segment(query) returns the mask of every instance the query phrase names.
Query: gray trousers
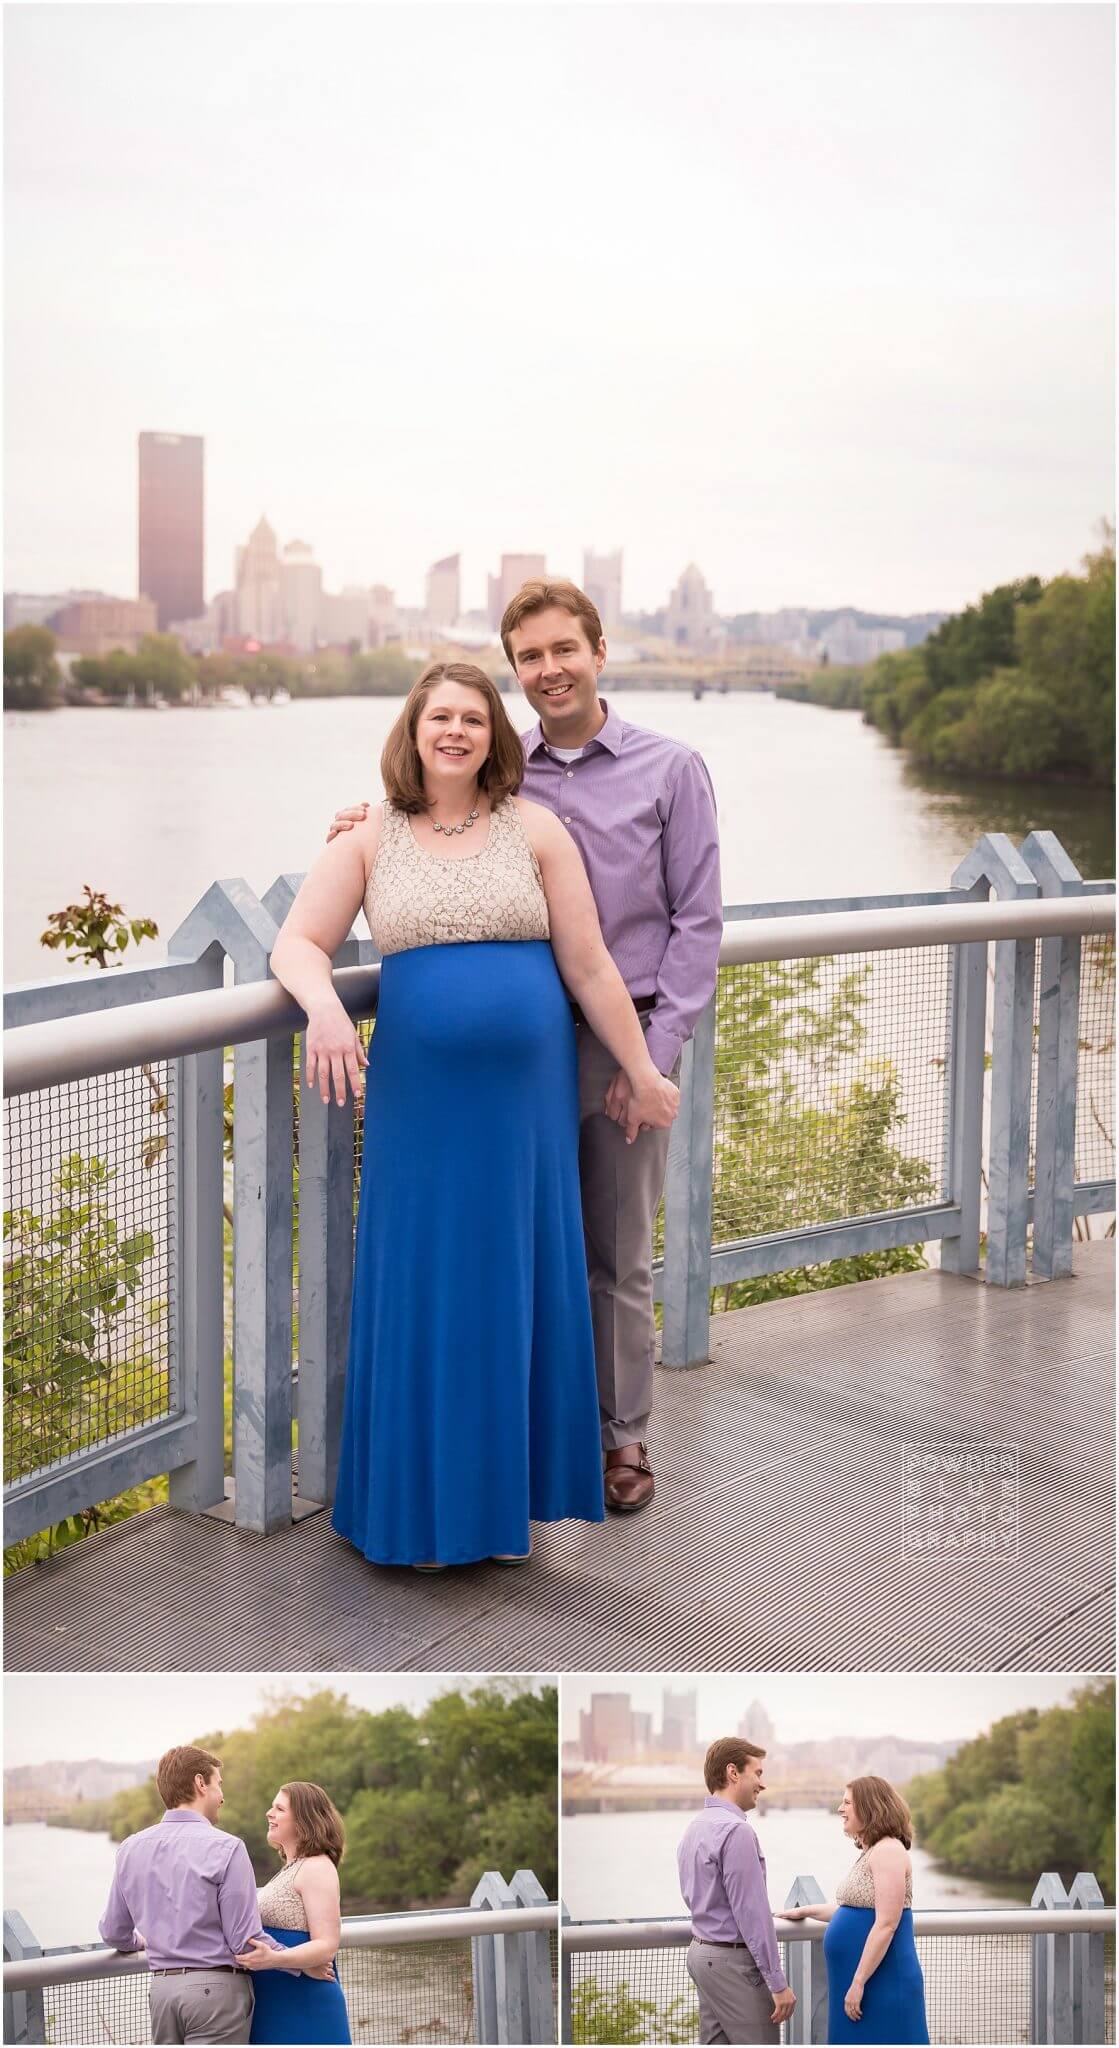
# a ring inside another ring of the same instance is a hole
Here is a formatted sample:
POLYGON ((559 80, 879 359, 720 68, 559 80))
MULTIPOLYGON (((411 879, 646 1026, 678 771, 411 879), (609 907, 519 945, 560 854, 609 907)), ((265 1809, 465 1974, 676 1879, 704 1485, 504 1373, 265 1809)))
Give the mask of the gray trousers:
POLYGON ((701 2043, 778 2044, 781 2029, 772 2023, 773 1997, 748 1948, 719 1948, 692 1941, 686 1954, 686 1969, 696 1989, 699 2003, 701 2043))
POLYGON ((248 1973, 200 1969, 181 1974, 165 1976, 153 1974, 148 1982, 153 2044, 221 2043, 246 2044, 249 2038, 255 1996, 251 1977, 248 1973))
POLYGON ((646 1440, 652 1404, 655 1345, 652 1268, 652 1229, 664 1185, 670 1137, 669 1130, 645 1130, 627 1147, 623 1129, 602 1110, 605 1093, 618 1068, 614 1057, 585 1023, 576 1026, 579 1056, 581 1198, 604 1450, 646 1440))

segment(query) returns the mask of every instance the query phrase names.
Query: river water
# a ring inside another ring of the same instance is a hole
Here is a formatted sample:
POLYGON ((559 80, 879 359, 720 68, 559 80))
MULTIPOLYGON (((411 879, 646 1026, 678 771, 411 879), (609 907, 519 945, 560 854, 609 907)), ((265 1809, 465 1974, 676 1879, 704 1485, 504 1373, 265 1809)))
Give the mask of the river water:
MULTIPOLYGON (((159 959, 167 938, 215 879, 242 876, 261 895, 278 875, 305 870, 322 844, 331 814, 342 803, 379 794, 377 761, 401 699, 297 700, 286 707, 164 711, 65 708, 48 714, 5 713, 6 984, 65 973, 63 958, 38 944, 49 913, 80 897, 84 883, 159 924, 160 940, 141 947, 137 959, 159 959)), ((1087 876, 1115 873, 1112 795, 1054 786, 952 783, 919 775, 859 714, 782 701, 768 693, 707 694, 699 703, 686 694, 625 691, 615 700, 623 718, 660 729, 700 749, 710 769, 719 804, 725 901, 730 903, 940 889, 983 830, 1005 830, 1017 841, 1034 827, 1054 830, 1087 876)), ((528 724, 520 697, 507 700, 517 722, 528 724)))
MULTIPOLYGON (((684 1910, 677 1882, 676 1849, 691 1816, 685 1811, 645 1811, 633 1813, 563 1816, 561 1838, 561 1888, 565 1905, 573 1920, 682 1916, 684 1910)), ((795 1876, 814 1875, 827 1898, 833 1898, 836 1884, 856 1858, 835 1813, 823 1808, 774 1808, 753 1820, 766 1863, 769 1898, 775 1908, 786 1899, 795 1876)), ((943 1871, 917 1846, 912 1852, 915 1910, 998 1908, 1028 1904, 1027 1892, 1001 1889, 943 1871)))
POLYGON ((99 1941, 98 1921, 107 1901, 117 1850, 107 1833, 50 1827, 43 1823, 14 1823, 4 1828, 4 1908, 18 1910, 43 1948, 99 1941))

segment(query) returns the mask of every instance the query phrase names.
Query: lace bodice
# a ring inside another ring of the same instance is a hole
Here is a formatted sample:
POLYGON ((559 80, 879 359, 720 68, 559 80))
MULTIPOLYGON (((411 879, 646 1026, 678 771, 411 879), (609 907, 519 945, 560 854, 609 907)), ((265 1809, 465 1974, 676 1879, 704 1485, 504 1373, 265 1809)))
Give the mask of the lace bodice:
POLYGON ((512 798, 505 799, 491 812, 486 842, 478 854, 457 859, 426 851, 417 842, 407 815, 385 802, 378 850, 365 892, 364 909, 374 943, 382 956, 427 945, 500 940, 547 940, 550 936, 548 910, 539 867, 512 798))
MULTIPOLYGON (((864 1851, 836 1888, 837 1904, 874 1909, 875 1905, 873 1874, 868 1859, 868 1851, 864 1851)), ((904 1906, 911 1907, 913 1898, 912 1871, 907 1868, 904 1906)))
POLYGON ((258 1888, 258 1903, 262 1924, 290 1931, 309 1932, 304 1904, 295 1882, 295 1875, 304 1859, 298 1858, 285 1865, 262 1887, 258 1888))

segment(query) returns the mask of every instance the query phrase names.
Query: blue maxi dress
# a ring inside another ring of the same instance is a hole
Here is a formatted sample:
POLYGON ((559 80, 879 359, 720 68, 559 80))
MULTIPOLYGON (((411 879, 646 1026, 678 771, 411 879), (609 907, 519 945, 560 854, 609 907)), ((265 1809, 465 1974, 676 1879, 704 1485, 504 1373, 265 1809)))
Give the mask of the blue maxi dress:
POLYGON ((861 2003, 861 2019, 851 2022, 843 2004, 875 1917, 873 1908, 840 1904, 827 1924, 823 1944, 828 1977, 829 2005, 828 2043, 844 2044, 905 2044, 929 2044, 923 1975, 915 1944, 912 1909, 905 1906, 886 1954, 866 1984, 861 2003))
MULTIPOLYGON (((334 1983, 287 1971, 267 1970, 253 1973, 254 2005, 249 2040, 251 2044, 321 2044, 349 2044, 352 2040, 345 1997, 336 1974, 334 1983)), ((308 1932, 266 1925, 264 1931, 284 1947, 296 1946, 309 1940, 308 1932)))
POLYGON ((332 1526, 372 1561, 383 1565, 458 1564, 530 1550, 530 1520, 604 1519, 599 1413, 579 1189, 577 1054, 570 1006, 547 940, 485 940, 413 946, 385 957, 369 1063, 344 1420, 332 1526))

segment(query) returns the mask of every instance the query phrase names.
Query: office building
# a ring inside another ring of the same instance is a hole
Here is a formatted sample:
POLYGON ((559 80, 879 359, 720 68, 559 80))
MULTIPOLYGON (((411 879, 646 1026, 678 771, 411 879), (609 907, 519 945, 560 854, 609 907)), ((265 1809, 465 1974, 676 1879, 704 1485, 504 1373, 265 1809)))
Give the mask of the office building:
POLYGON ((204 611, 203 437, 159 432, 142 432, 139 436, 139 544, 138 587, 140 598, 150 598, 156 605, 159 631, 164 629, 174 620, 197 618, 204 611))
POLYGON ((280 568, 283 603, 284 636, 289 643, 303 651, 313 651, 319 642, 323 582, 322 569, 314 559, 312 547, 296 539, 284 547, 280 568))
POLYGON ((662 1694, 662 1721, 660 1748, 669 1754, 689 1756, 697 1749, 697 1692, 675 1693, 667 1689, 662 1694))
POLYGON ((157 631, 157 609, 154 600, 143 598, 136 600, 95 597, 78 599, 66 605, 51 618, 51 629, 57 637, 59 651, 82 656, 99 657, 118 649, 135 654, 143 637, 157 631))
POLYGON ((665 627, 666 637, 675 645, 693 652, 702 652, 713 638, 715 626, 712 596, 698 567, 691 562, 681 575, 670 596, 665 627))
MULTIPOLYGON (((264 645, 276 643, 284 638, 284 592, 277 537, 267 520, 262 516, 245 546, 236 548, 234 582, 237 598, 237 634, 242 638, 255 640, 264 645)), ((193 616, 185 612, 176 616, 193 616)))
POLYGON ((754 1700, 748 1707, 740 1720, 737 1731, 740 1738, 764 1749, 771 1749, 775 1738, 775 1726, 760 1701, 754 1700))
POLYGON ((498 575, 488 577, 489 609, 490 624, 495 630, 499 628, 505 608, 526 581, 545 579, 547 575, 546 558, 538 554, 503 554, 498 575))
POLYGON ((598 610, 605 632, 620 624, 622 613, 622 553, 621 549, 609 554, 597 554, 589 549, 584 551, 583 588, 598 610))
POLYGON ((436 561, 427 572, 425 609, 428 622, 434 626, 451 626, 459 619, 461 607, 460 569, 460 556, 456 554, 436 561))
POLYGON ((634 1743, 630 1694, 626 1693, 596 1693, 591 1695, 589 1708, 581 1713, 581 1731, 582 1753, 586 1761, 603 1762, 628 1758, 632 1754, 634 1743))

